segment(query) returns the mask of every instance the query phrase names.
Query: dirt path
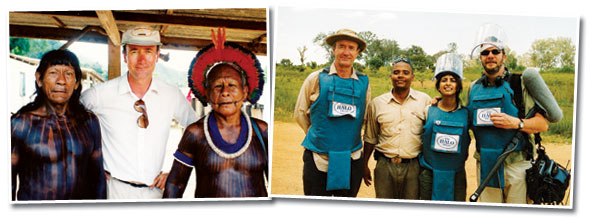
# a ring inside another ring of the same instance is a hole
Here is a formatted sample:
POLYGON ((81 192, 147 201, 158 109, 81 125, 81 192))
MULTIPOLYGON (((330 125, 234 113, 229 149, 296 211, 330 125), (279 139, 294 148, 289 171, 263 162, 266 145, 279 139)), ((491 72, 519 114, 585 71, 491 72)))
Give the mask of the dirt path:
MULTIPOLYGON (((296 123, 290 123, 274 121, 274 133, 272 159, 272 185, 271 193, 279 195, 303 195, 302 172, 303 165, 302 156, 304 148, 300 145, 304 137, 303 132, 296 123)), ((554 160, 565 166, 571 158, 571 152, 572 144, 545 143, 545 146, 548 153, 554 160)), ((472 142, 470 149, 470 155, 466 163, 467 182, 467 198, 477 189, 475 166, 475 161, 472 156, 475 151, 475 142, 472 142)), ((373 186, 366 187, 363 182, 359 191, 358 197, 367 198, 375 198, 375 192, 373 186)), ((369 166, 372 170, 375 166, 375 161, 371 158, 369 166)))

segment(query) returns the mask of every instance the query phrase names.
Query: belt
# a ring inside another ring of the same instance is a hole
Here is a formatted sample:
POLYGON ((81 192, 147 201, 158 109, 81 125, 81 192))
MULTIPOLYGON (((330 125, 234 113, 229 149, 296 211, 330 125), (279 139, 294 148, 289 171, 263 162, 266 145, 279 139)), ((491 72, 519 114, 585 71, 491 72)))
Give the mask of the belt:
POLYGON ((117 180, 121 182, 132 186, 132 187, 141 188, 150 187, 145 184, 141 183, 133 182, 122 180, 111 176, 110 173, 111 172, 105 171, 110 177, 117 180))
POLYGON ((409 163, 413 160, 417 159, 417 157, 413 158, 402 158, 398 156, 394 157, 395 158, 390 158, 386 156, 382 153, 379 151, 375 150, 374 157, 376 161, 379 157, 381 157, 387 159, 394 163, 398 164, 402 164, 409 163))
MULTIPOLYGON (((139 188, 143 188, 150 187, 145 184, 141 183, 136 183, 122 180, 115 178, 113 179, 117 179, 119 181, 132 186, 135 187, 139 188)), ((113 178, 112 176, 111 178, 113 178)))

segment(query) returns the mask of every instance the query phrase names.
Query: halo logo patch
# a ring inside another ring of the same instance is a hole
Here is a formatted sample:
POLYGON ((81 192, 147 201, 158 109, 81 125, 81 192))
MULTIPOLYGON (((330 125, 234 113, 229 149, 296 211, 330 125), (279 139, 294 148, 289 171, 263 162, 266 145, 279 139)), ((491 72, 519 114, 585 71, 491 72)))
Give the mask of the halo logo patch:
POLYGON ((493 124, 490 118, 491 114, 496 113, 501 113, 501 109, 498 107, 494 108, 483 108, 477 109, 476 121, 477 125, 493 125, 493 124))
POLYGON ((459 135, 454 135, 441 133, 437 133, 435 139, 434 150, 436 150, 446 152, 452 152, 454 153, 459 152, 458 146, 460 137, 459 135))
POLYGON ((355 105, 353 105, 337 102, 333 101, 332 104, 332 113, 333 115, 338 117, 340 116, 349 115, 355 118, 356 118, 356 112, 357 110, 355 105))

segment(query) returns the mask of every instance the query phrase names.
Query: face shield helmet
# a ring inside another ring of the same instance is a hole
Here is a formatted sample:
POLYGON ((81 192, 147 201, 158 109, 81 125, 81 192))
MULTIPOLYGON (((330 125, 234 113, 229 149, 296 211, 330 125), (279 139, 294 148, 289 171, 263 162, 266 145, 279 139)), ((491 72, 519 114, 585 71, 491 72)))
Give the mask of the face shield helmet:
POLYGON ((504 31, 500 26, 496 24, 486 23, 479 27, 479 28, 475 42, 475 46, 472 50, 471 55, 471 59, 474 59, 474 56, 477 57, 479 56, 480 52, 494 46, 501 50, 505 49, 507 40, 507 37, 504 31))
POLYGON ((461 79, 463 80, 463 65, 461 57, 459 55, 452 53, 447 53, 442 55, 437 59, 433 80, 435 80, 438 75, 442 73, 449 72, 450 72, 456 75, 461 79))

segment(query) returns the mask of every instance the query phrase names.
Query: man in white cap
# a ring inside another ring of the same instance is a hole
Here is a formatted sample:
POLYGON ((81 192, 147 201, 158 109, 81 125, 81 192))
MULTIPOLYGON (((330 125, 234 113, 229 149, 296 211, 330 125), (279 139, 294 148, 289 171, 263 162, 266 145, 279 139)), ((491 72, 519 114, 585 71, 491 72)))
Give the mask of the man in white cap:
POLYGON ((161 45, 159 32, 147 26, 136 26, 125 31, 122 37, 123 56, 128 68, 127 74, 111 80, 103 84, 92 87, 83 93, 81 100, 86 107, 98 116, 100 123, 103 142, 104 167, 107 174, 107 199, 152 199, 161 198, 168 173, 161 171, 171 122, 175 118, 183 128, 196 121, 197 116, 178 88, 169 85, 152 77, 159 55, 161 45))
POLYGON ((527 90, 519 74, 512 73, 503 65, 506 60, 505 45, 506 37, 501 27, 494 24, 484 24, 480 29, 474 51, 477 49, 481 63, 484 69, 482 77, 472 83, 468 92, 468 109, 470 113, 473 133, 476 140, 476 152, 474 156, 477 162, 478 183, 482 183, 499 157, 510 143, 515 143, 515 150, 508 155, 499 169, 491 175, 491 179, 479 198, 481 202, 512 203, 526 204, 527 200, 526 170, 531 167, 532 152, 533 148, 530 135, 548 130, 548 124, 543 112, 536 112, 532 118, 524 119, 530 110, 536 110, 536 103, 533 99, 532 92, 527 90), (524 136, 519 135, 522 131, 524 136))
POLYGON ((306 132, 306 136, 302 144, 305 149, 304 155, 303 182, 305 195, 356 197, 363 174, 361 129, 364 122, 365 112, 370 96, 370 90, 368 77, 353 69, 353 64, 356 58, 366 47, 365 41, 358 37, 354 31, 347 29, 342 29, 326 38, 326 43, 332 46, 332 52, 335 58, 334 63, 330 66, 312 73, 307 77, 302 86, 298 97, 293 116, 301 128, 306 132))

